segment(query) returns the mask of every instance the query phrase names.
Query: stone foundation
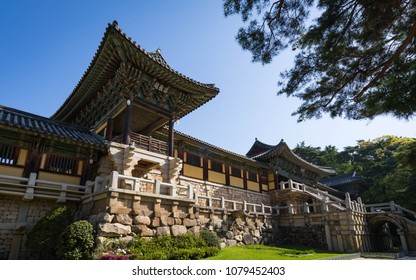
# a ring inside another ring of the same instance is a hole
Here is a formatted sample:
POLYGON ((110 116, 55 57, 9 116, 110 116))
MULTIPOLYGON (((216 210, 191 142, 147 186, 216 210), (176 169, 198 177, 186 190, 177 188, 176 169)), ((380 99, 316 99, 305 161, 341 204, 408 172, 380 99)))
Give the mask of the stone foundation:
POLYGON ((120 190, 116 191, 109 191, 91 195, 83 201, 81 208, 81 217, 90 221, 96 228, 100 241, 104 242, 107 238, 119 237, 129 241, 135 236, 154 237, 168 235, 176 236, 188 232, 196 233, 203 229, 215 232, 220 239, 222 247, 249 244, 270 243, 274 242, 274 227, 270 215, 249 215, 241 211, 229 212, 224 209, 213 208, 195 205, 193 201, 184 199, 176 200, 170 197, 158 197, 149 195, 143 196, 128 190, 120 190))

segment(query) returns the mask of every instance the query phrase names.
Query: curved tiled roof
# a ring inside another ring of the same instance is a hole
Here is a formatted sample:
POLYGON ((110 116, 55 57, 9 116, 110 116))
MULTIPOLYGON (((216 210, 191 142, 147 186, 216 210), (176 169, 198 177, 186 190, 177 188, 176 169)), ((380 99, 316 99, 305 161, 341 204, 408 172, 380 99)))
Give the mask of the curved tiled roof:
MULTIPOLYGON (((264 152, 251 157, 256 160, 263 161, 279 155, 305 168, 315 172, 322 175, 326 175, 335 174, 334 170, 328 167, 324 167, 316 165, 305 160, 300 157, 294 153, 282 139, 278 145, 272 146, 268 145, 268 146, 272 147, 264 152)), ((266 144, 262 144, 267 146, 266 144)))
POLYGON ((52 120, 51 119, 36 115, 8 107, 0 106, 0 126, 12 127, 14 128, 23 129, 31 133, 47 135, 82 143, 102 147, 104 147, 106 143, 102 137, 87 129, 77 126, 52 120))
MULTIPOLYGON (((181 90, 198 94, 198 99, 194 105, 193 110, 207 102, 218 94, 219 90, 214 84, 208 84, 199 82, 190 78, 179 72, 174 70, 167 64, 160 51, 152 52, 147 52, 121 30, 116 21, 111 24, 109 24, 98 48, 89 66, 74 89, 61 106, 52 116, 53 119, 67 121, 72 119, 76 111, 85 106, 88 102, 103 86, 119 67, 121 61, 129 61, 133 59, 148 71, 175 87, 181 90)), ((177 117, 180 118, 192 111, 183 109, 177 117)))

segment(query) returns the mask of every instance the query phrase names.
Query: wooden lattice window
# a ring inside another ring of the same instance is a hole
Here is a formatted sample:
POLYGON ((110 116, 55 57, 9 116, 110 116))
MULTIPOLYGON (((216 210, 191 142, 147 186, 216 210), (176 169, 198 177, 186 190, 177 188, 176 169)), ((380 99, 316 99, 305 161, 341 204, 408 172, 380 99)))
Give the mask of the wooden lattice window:
POLYGON ((250 171, 249 173, 248 171, 248 179, 251 181, 255 182, 259 181, 257 179, 257 173, 255 172, 250 171))
POLYGON ((221 173, 223 172, 223 167, 222 163, 212 160, 211 161, 211 168, 209 168, 213 171, 221 173))
POLYGON ((187 158, 186 162, 187 164, 199 167, 201 166, 201 161, 199 156, 193 154, 187 153, 187 157, 185 158, 187 158))
POLYGON ((71 175, 75 175, 76 173, 76 166, 77 160, 72 158, 65 157, 54 155, 48 155, 47 158, 45 166, 45 170, 51 171, 54 172, 67 174, 71 175))
POLYGON ((240 178, 242 177, 241 174, 241 169, 234 167, 232 167, 231 170, 231 176, 240 178))
POLYGON ((12 165, 16 165, 17 163, 17 161, 19 149, 16 147, 0 144, 0 164, 12 165))

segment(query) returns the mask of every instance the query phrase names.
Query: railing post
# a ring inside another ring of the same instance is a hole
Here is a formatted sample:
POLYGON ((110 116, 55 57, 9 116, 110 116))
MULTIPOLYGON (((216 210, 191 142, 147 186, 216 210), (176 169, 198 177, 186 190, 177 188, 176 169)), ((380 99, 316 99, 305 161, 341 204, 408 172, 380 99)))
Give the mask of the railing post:
POLYGON ((26 189, 25 196, 24 194, 23 200, 33 200, 34 196, 34 188, 36 184, 37 173, 30 173, 28 182, 28 186, 26 189))
POLYGON ((289 216, 290 215, 294 214, 293 213, 293 204, 289 204, 288 207, 289 216))
POLYGON ((160 193, 160 183, 162 183, 158 180, 155 180, 154 183, 154 194, 155 194, 159 195, 160 193))
POLYGON ((94 186, 94 192, 97 192, 101 190, 102 189, 102 185, 100 183, 101 177, 97 176, 95 177, 94 186))
POLYGON ((357 201, 359 205, 361 213, 362 212, 366 212, 365 209, 365 208, 362 201, 361 197, 357 197, 357 201))
POLYGON ((62 184, 61 187, 60 195, 57 201, 58 202, 62 203, 66 202, 66 191, 68 186, 66 185, 68 184, 62 184))
POLYGON ((177 193, 177 189, 176 184, 173 184, 170 188, 170 195, 173 197, 175 197, 177 193))
MULTIPOLYGON (((199 205, 199 199, 198 192, 195 192, 194 198, 195 200, 195 204, 198 205, 199 205)), ((193 191, 192 187, 190 184, 189 186, 191 190, 192 188, 192 193, 193 191)))
POLYGON ((390 211, 393 212, 397 211, 396 210, 395 204, 394 201, 390 201, 389 203, 390 207, 390 211))
POLYGON ((140 179, 134 179, 133 188, 134 191, 140 191, 141 182, 140 179))
POLYGON ((347 191, 345 194, 345 200, 346 208, 349 210, 351 210, 351 200, 350 195, 347 191))
POLYGON ((191 184, 188 184, 188 198, 190 199, 194 199, 193 188, 191 184))
POLYGON ((293 189, 293 182, 290 178, 288 181, 289 187, 291 189, 293 189))
POLYGON ((263 213, 264 215, 265 211, 265 207, 264 203, 261 203, 261 213, 263 213))
POLYGON ((245 201, 243 201, 243 210, 244 212, 247 211, 247 202, 245 201))
POLYGON ((86 194, 91 193, 92 193, 92 187, 91 187, 93 183, 92 181, 88 180, 87 179, 85 186, 85 192, 86 194))
POLYGON ((112 189, 117 189, 118 187, 118 172, 116 171, 112 171, 110 175, 110 184, 109 188, 112 189))
POLYGON ((285 189, 285 182, 284 181, 280 181, 279 185, 280 183, 280 189, 285 189))
POLYGON ((322 205, 323 211, 324 212, 328 212, 329 210, 328 205, 326 199, 326 197, 323 201, 322 205))
POLYGON ((306 201, 304 204, 304 213, 310 214, 308 213, 310 213, 309 206, 309 205, 306 201))
POLYGON ((276 213, 278 215, 280 215, 280 208, 279 207, 275 207, 276 213))
POLYGON ((225 198, 223 197, 221 197, 221 208, 225 208, 225 198))

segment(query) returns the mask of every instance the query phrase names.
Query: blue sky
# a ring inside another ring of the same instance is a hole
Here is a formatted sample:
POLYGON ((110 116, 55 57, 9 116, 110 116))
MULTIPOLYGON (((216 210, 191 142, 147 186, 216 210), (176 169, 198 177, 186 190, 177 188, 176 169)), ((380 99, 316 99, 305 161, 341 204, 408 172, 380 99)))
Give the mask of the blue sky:
POLYGON ((212 144, 242 154, 247 152, 256 138, 268 144, 276 144, 283 138, 292 149, 303 140, 307 145, 318 146, 334 145, 339 149, 356 144, 358 139, 369 140, 384 135, 394 135, 406 137, 416 137, 415 122, 383 117, 370 121, 355 121, 325 117, 300 123, 291 114, 300 104, 299 100, 276 95, 279 72, 291 67, 293 54, 290 50, 277 57, 270 65, 252 64, 250 53, 242 50, 235 40, 235 36, 242 23, 238 16, 224 18, 221 0, 130 1, 126 0, 114 1, 41 1, 2 0, 0 4, 0 39, 0 104, 48 117, 56 111, 77 84, 94 56, 108 23, 116 19, 123 31, 147 51, 153 51, 160 47, 163 55, 172 68, 200 82, 213 83, 220 89, 220 94, 207 104, 180 120, 175 129, 212 144))

